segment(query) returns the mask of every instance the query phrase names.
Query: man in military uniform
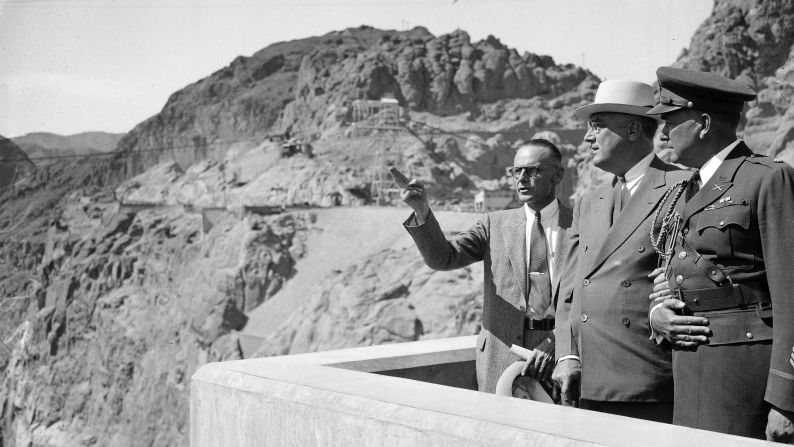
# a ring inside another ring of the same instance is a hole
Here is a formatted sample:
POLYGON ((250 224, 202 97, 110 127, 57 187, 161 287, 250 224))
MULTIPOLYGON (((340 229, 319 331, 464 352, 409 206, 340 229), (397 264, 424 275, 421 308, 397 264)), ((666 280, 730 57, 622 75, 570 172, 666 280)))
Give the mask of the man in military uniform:
POLYGON ((755 91, 737 82, 711 73, 663 67, 656 70, 660 86, 659 103, 648 114, 660 114, 665 124, 663 130, 677 156, 677 162, 698 169, 687 184, 670 196, 678 201, 662 211, 666 224, 656 242, 668 242, 663 251, 667 269, 656 281, 650 315, 652 329, 674 346, 673 365, 675 388, 674 424, 738 435, 794 443, 794 287, 794 272, 790 269, 794 248, 794 168, 753 152, 735 136, 745 101, 755 98, 755 91))

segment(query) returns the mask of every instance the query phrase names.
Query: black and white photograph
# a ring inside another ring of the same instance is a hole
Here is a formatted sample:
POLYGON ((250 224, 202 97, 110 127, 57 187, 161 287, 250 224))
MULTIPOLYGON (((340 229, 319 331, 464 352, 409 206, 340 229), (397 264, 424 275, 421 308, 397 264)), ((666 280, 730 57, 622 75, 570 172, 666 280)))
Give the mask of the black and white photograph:
POLYGON ((0 447, 509 446, 753 446, 794 444, 794 6, 793 0, 0 0, 0 447))

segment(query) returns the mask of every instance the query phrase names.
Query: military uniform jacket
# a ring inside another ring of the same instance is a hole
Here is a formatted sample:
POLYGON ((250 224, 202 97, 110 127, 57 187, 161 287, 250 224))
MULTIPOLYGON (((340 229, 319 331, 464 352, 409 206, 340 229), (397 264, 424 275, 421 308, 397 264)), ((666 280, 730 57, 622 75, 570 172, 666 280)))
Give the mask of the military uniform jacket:
MULTIPOLYGON (((769 340, 771 340, 771 358, 755 360, 745 358, 739 370, 729 371, 731 375, 748 377, 751 382, 761 384, 761 393, 765 392, 764 400, 784 410, 794 411, 794 170, 788 165, 754 153, 742 142, 732 150, 709 181, 686 203, 678 202, 682 218, 682 226, 670 263, 670 285, 673 290, 699 289, 717 287, 705 272, 695 264, 698 254, 717 267, 735 284, 746 284, 768 293, 772 303, 772 320, 761 318, 755 307, 727 309, 694 314, 708 317, 713 334, 707 346, 700 347, 698 351, 719 352, 718 347, 736 347, 744 343, 759 347, 758 351, 769 357, 769 340), (689 246, 681 246, 682 235, 689 246)), ((723 393, 732 394, 730 387, 735 378, 718 383, 717 377, 727 366, 717 354, 700 358, 700 362, 714 362, 701 367, 702 375, 723 393)), ((711 412, 735 412, 735 408, 713 408, 711 412)))
MULTIPOLYGON (((414 219, 413 215, 403 224, 414 240, 426 264, 435 270, 450 270, 466 266, 478 261, 484 261, 484 287, 482 329, 477 340, 476 362, 478 390, 493 393, 500 375, 511 363, 509 348, 512 344, 523 346, 527 299, 526 211, 522 208, 487 213, 471 228, 447 241, 432 212, 421 226, 410 225, 414 219)), ((559 228, 554 268, 555 276, 552 280, 552 299, 555 306, 563 267, 561 255, 565 253, 566 231, 571 225, 572 209, 559 201, 558 224, 559 228)))
POLYGON ((658 256, 650 242, 650 230, 653 214, 669 187, 692 174, 654 158, 642 181, 616 222, 612 225, 612 212, 614 205, 614 186, 605 185, 581 197, 576 203, 567 247, 570 252, 562 281, 572 288, 572 294, 564 290, 557 309, 556 338, 556 354, 558 358, 567 355, 579 355, 582 363, 581 398, 600 401, 629 402, 668 402, 674 400, 670 346, 654 344, 648 337, 648 304, 653 282, 647 276, 657 265, 658 256))

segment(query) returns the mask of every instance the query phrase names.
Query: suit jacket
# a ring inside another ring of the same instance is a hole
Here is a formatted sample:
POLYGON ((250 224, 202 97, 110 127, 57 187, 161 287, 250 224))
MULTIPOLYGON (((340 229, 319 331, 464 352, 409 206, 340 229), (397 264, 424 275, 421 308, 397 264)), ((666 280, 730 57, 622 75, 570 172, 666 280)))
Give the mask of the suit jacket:
POLYGON ((562 293, 557 311, 556 340, 556 356, 579 355, 582 362, 581 399, 624 402, 652 402, 673 401, 673 389, 670 348, 666 345, 658 345, 648 339, 648 304, 653 282, 647 276, 657 265, 657 254, 651 244, 649 236, 654 213, 669 186, 692 175, 654 158, 638 188, 615 223, 611 222, 614 203, 614 186, 605 185, 581 197, 575 205, 572 228, 569 232, 568 254, 563 281, 569 287, 562 293))
MULTIPOLYGON (((535 346, 524 346, 524 326, 527 294, 526 211, 522 208, 487 213, 470 228, 447 241, 432 212, 424 224, 417 226, 410 225, 413 215, 405 222, 405 227, 413 238, 426 264, 435 270, 450 270, 466 266, 478 261, 484 261, 484 289, 482 329, 478 337, 476 358, 478 390, 493 393, 499 377, 511 362, 509 348, 513 344, 531 348, 535 346)), ((558 224, 559 228, 554 269, 555 276, 552 280, 553 303, 556 307, 557 293, 560 288, 560 275, 563 267, 561 254, 565 253, 566 236, 564 231, 570 227, 572 216, 571 208, 559 202, 558 224)))
MULTIPOLYGON (((794 411, 794 275, 791 265, 794 258, 794 169, 783 163, 753 153, 741 142, 728 156, 709 180, 689 202, 678 204, 683 220, 681 233, 691 249, 716 266, 735 284, 743 284, 763 295, 768 294, 772 302, 772 318, 761 318, 754 307, 729 309, 695 313, 709 319, 713 335, 706 346, 701 346, 696 353, 676 352, 674 358, 676 389, 675 422, 684 425, 747 436, 763 437, 768 408, 763 400, 785 410, 794 411)), ((671 262, 670 288, 691 289, 712 288, 718 286, 693 261, 698 258, 693 252, 685 253, 679 236, 671 262)))

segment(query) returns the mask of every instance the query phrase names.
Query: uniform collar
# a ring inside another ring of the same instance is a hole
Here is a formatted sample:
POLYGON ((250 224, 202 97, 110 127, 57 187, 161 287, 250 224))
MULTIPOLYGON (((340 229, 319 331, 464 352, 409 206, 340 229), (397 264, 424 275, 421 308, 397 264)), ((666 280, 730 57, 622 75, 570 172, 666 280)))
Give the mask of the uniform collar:
POLYGON ((701 167, 700 172, 701 185, 705 185, 711 178, 733 149, 737 147, 742 141, 737 139, 737 140, 716 154, 711 158, 701 167))

